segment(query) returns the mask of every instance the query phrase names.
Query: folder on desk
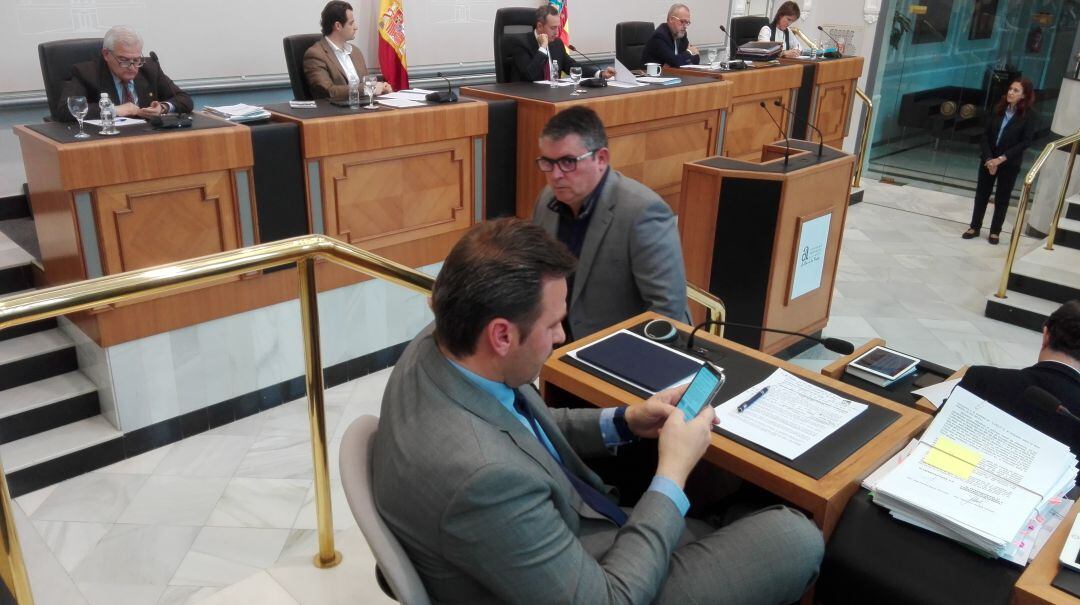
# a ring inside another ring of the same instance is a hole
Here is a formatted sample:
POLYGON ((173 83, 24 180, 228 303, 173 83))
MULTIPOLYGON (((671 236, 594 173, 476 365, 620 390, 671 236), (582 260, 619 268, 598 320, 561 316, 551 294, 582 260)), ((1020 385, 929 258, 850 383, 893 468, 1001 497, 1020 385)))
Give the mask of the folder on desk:
POLYGON ((627 331, 620 331, 607 338, 596 342, 576 351, 575 354, 578 359, 653 392, 657 392, 678 384, 693 376, 701 366, 701 362, 627 331))

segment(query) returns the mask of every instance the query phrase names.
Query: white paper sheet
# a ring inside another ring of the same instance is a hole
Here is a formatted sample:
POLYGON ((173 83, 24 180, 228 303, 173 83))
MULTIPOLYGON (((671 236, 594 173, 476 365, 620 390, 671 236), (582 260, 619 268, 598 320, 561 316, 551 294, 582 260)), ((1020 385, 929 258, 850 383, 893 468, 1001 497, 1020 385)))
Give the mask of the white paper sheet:
POLYGON ((643 76, 637 78, 638 82, 652 84, 665 84, 677 81, 679 80, 679 78, 671 77, 663 77, 643 76))
POLYGON ((397 108, 402 108, 421 107, 426 104, 412 100, 396 98, 387 99, 382 97, 377 97, 376 100, 379 104, 397 108))
MULTIPOLYGON (((145 124, 146 120, 136 118, 122 117, 116 117, 114 123, 116 127, 123 127, 141 124, 145 124)), ((100 127, 102 126, 102 122, 99 118, 95 120, 84 120, 84 123, 100 127)))
MULTIPOLYGON (((561 87, 572 86, 574 82, 570 81, 556 80, 554 85, 557 87, 561 87)), ((552 82, 549 80, 540 80, 533 83, 538 84, 546 85, 550 86, 552 82)))
POLYGON ((935 408, 939 408, 949 396, 955 387, 961 381, 961 377, 948 380, 912 391, 913 394, 925 398, 932 403, 935 408))
POLYGON ((630 83, 622 82, 614 80, 608 80, 608 86, 619 88, 631 88, 648 86, 647 84, 638 82, 630 83))
POLYGON ((420 102, 426 101, 426 96, 431 93, 427 92, 421 92, 413 90, 404 90, 385 94, 378 97, 379 100, 386 99, 408 100, 420 102))
POLYGON ((799 378, 782 369, 778 369, 768 378, 716 407, 722 428, 790 459, 796 458, 865 410, 868 405, 846 399, 799 378), (767 386, 769 391, 741 413, 737 411, 738 406, 767 386))

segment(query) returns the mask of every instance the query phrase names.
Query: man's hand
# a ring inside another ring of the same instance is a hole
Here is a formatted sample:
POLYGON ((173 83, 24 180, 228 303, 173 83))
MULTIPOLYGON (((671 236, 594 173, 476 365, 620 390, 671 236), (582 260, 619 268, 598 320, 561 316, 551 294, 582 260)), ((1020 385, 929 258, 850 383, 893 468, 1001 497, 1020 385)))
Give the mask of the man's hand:
POLYGON ((616 71, 614 67, 608 67, 603 70, 599 73, 603 78, 608 79, 614 78, 616 74, 616 71))
POLYGON ((698 50, 694 45, 690 44, 689 46, 688 44, 687 51, 692 55, 699 55, 699 51, 698 50))
POLYGON ((115 106, 116 115, 122 117, 128 117, 140 115, 140 108, 133 103, 124 103, 115 106))
POLYGON ((537 38, 538 43, 540 47, 547 49, 549 45, 548 36, 545 34, 539 34, 537 38))
POLYGON ((797 49, 790 49, 783 52, 781 56, 788 58, 797 58, 801 55, 801 51, 797 49))
POLYGON ((685 485, 686 479, 706 450, 710 442, 711 428, 716 419, 715 410, 707 404, 696 417, 687 422, 681 412, 670 413, 662 428, 658 444, 659 459, 656 474, 672 481, 682 489, 685 485))
POLYGON ((642 404, 629 406, 626 412, 625 419, 631 431, 637 436, 643 438, 655 438, 660 434, 660 430, 671 413, 675 411, 675 407, 688 385, 684 385, 659 392, 651 397, 642 404))
POLYGON ((376 91, 376 95, 387 94, 393 92, 392 86, 386 82, 380 82, 377 90, 376 91))
POLYGON ((137 108, 137 115, 142 118, 147 119, 159 116, 165 114, 167 111, 167 106, 157 101, 153 101, 147 108, 137 108))

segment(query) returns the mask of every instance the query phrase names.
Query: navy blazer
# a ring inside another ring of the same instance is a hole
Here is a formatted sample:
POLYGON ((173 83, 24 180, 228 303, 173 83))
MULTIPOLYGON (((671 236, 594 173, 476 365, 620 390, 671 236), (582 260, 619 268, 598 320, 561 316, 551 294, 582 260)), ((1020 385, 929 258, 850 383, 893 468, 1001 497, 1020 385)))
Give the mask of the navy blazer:
MULTIPOLYGON (((544 66, 549 60, 549 56, 541 52, 535 34, 531 32, 526 34, 513 34, 504 36, 504 44, 509 47, 512 58, 509 75, 509 82, 524 81, 532 82, 544 80, 544 66)), ((571 68, 579 65, 573 58, 568 55, 562 41, 557 38, 549 40, 548 49, 551 59, 558 61, 559 71, 569 73, 571 68)), ((583 77, 593 77, 598 69, 591 67, 583 66, 583 77)), ((557 78, 558 74, 551 74, 557 78)))
POLYGON ((1001 136, 1000 142, 997 142, 998 134, 1004 116, 993 113, 986 123, 986 127, 981 142, 981 163, 1003 155, 1007 158, 1001 167, 1018 169, 1022 161, 1024 151, 1033 141, 1036 128, 1037 117, 1033 109, 1029 109, 1023 113, 1018 113, 1010 120, 1001 136))
POLYGON ((658 26, 645 45, 642 56, 642 63, 656 63, 674 67, 678 67, 688 64, 698 64, 701 56, 692 54, 687 51, 689 44, 688 37, 680 38, 677 43, 677 47, 671 31, 666 22, 658 26))
MULTIPOLYGON (((104 58, 100 56, 94 60, 73 64, 69 79, 65 81, 57 101, 59 106, 53 113, 63 121, 74 122, 75 119, 67 108, 67 97, 72 96, 86 96, 89 107, 87 119, 96 119, 100 118, 98 103, 102 92, 108 93, 111 100, 118 106, 123 100, 117 98, 117 88, 104 58)), ((149 59, 141 68, 133 81, 139 107, 148 107, 153 101, 168 102, 172 104, 176 113, 190 113, 193 109, 193 103, 189 95, 181 89, 166 75, 162 72, 157 60, 149 59)))

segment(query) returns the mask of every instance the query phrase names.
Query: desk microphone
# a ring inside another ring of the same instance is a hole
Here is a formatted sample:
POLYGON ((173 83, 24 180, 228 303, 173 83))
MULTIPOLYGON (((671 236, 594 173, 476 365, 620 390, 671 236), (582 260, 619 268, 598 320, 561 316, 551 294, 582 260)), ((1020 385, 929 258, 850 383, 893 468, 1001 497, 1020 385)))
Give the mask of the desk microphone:
POLYGON ((1023 397, 1023 401, 1043 411, 1053 415, 1063 416, 1075 423, 1080 423, 1080 418, 1067 409, 1058 398, 1039 386, 1031 385, 1026 388, 1023 397))
POLYGON ((768 110, 764 101, 760 101, 760 107, 765 110, 767 114, 777 127, 785 138, 785 146, 784 165, 787 166, 790 152, 790 140, 787 134, 778 121, 772 115, 768 110))
POLYGON ((826 58, 841 58, 842 56, 839 50, 840 44, 838 40, 820 25, 816 28, 830 38, 834 43, 836 50, 833 52, 829 52, 825 53, 826 58))
MULTIPOLYGON (((725 34, 726 39, 729 45, 731 42, 730 35, 728 31, 725 26, 721 24, 717 27, 725 34)), ((730 51, 729 53, 729 59, 731 56, 730 51)))
POLYGON ((696 352, 705 353, 705 349, 695 349, 694 344, 696 334, 700 329, 714 325, 738 327, 752 329, 765 332, 770 332, 798 336, 815 341, 823 345, 829 350, 844 355, 854 353, 854 345, 847 341, 835 338, 823 338, 804 333, 764 327, 756 325, 714 320, 707 320, 695 326, 687 339, 687 349, 696 352))
POLYGON ((451 103, 458 102, 458 96, 454 93, 449 79, 440 70, 436 75, 446 81, 448 87, 446 92, 433 92, 428 94, 425 98, 428 102, 437 103, 451 103))
POLYGON ((607 80, 601 76, 602 71, 592 59, 579 50, 572 44, 567 44, 566 47, 572 51, 578 54, 588 62, 590 66, 594 67, 596 71, 592 77, 587 78, 593 82, 583 85, 587 87, 599 88, 607 86, 607 80))
MULTIPOLYGON (((803 120, 806 125, 814 130, 819 135, 819 142, 818 157, 821 157, 823 150, 823 135, 819 128, 810 122, 808 118, 803 120)), ((780 100, 774 100, 774 105, 780 108, 794 118, 799 119, 797 115, 785 106, 783 104, 780 100)))

